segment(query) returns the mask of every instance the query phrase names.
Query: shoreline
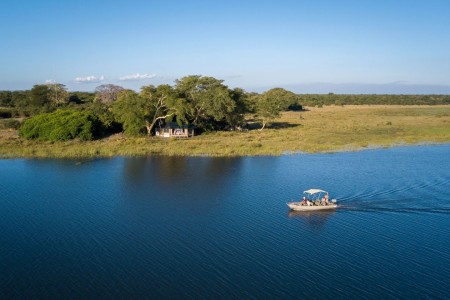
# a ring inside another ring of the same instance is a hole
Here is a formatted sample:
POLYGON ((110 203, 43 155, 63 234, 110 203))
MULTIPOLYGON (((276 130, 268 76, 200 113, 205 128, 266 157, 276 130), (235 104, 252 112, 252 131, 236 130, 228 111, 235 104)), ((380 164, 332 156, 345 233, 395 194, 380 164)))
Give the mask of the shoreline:
POLYGON ((188 154, 184 155, 169 155, 162 153, 153 154, 127 155, 100 156, 102 155, 94 156, 11 156, 0 154, 0 160, 31 159, 43 160, 48 159, 75 160, 79 159, 86 160, 120 158, 143 157, 153 156, 156 157, 181 157, 204 158, 227 158, 250 157, 275 157, 279 156, 302 155, 334 154, 358 152, 378 150, 387 150, 397 148, 422 147, 439 146, 450 145, 450 141, 441 143, 431 142, 422 142, 415 144, 406 144, 402 143, 390 145, 376 145, 366 148, 337 149, 328 151, 318 152, 291 151, 287 152, 287 151, 280 154, 240 155, 211 155, 207 154, 191 155, 188 154))
POLYGON ((402 146, 435 145, 450 143, 450 105, 430 106, 366 105, 360 106, 326 106, 322 108, 311 107, 306 111, 283 113, 282 117, 274 121, 272 128, 239 132, 211 132, 187 139, 171 139, 140 137, 130 138, 117 134, 98 140, 82 142, 75 140, 64 142, 47 142, 21 139, 13 130, 0 130, 0 159, 29 158, 60 158, 75 159, 144 156, 158 156, 227 157, 254 156, 276 156, 303 153, 330 153, 351 152, 402 146))

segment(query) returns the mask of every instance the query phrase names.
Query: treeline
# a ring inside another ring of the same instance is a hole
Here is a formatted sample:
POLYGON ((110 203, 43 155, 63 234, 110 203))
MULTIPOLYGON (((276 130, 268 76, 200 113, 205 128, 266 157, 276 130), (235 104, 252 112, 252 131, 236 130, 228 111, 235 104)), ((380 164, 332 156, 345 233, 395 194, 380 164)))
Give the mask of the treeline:
POLYGON ((193 125, 201 131, 230 130, 241 130, 247 127, 245 116, 251 114, 253 120, 260 125, 261 129, 265 128, 285 110, 300 110, 305 106, 365 104, 399 104, 403 105, 426 104, 430 105, 443 104, 450 104, 450 95, 339 95, 331 93, 326 95, 296 94, 281 88, 275 88, 260 94, 247 92, 239 88, 229 89, 221 80, 211 77, 193 75, 176 80, 174 85, 144 86, 137 92, 112 84, 99 85, 94 92, 68 92, 64 85, 56 83, 35 86, 29 91, 0 91, 0 127, 17 128, 22 137, 30 139, 53 140, 66 140, 76 138, 87 140, 103 137, 113 133, 122 132, 128 136, 149 135, 154 134, 155 128, 169 122, 175 122, 181 125, 193 125))
POLYGON ((70 104, 85 104, 94 102, 95 93, 91 92, 68 92, 63 84, 49 84, 47 85, 35 85, 31 90, 17 91, 0 91, 0 118, 11 117, 25 117, 34 115, 39 113, 52 111, 58 107, 70 104))
POLYGON ((305 94, 301 95, 301 104, 307 106, 339 105, 441 105, 450 104, 450 95, 396 95, 388 94, 384 95, 378 94, 338 94, 330 93, 328 94, 323 94, 319 95, 315 94, 305 94))
POLYGON ((122 132, 128 136, 153 135, 157 126, 163 126, 168 122, 175 122, 181 125, 193 125, 200 131, 231 130, 243 130, 246 126, 245 115, 251 113, 263 129, 283 111, 290 109, 301 109, 300 96, 278 87, 261 94, 246 92, 239 88, 230 89, 219 79, 203 76, 187 76, 175 81, 175 85, 143 86, 139 93, 113 84, 99 85, 93 93, 69 93, 63 84, 36 85, 29 91, 1 92, 1 103, 4 116, 25 118, 18 133, 24 138, 46 140, 66 140, 76 138, 84 140, 100 138, 113 133, 122 132))
MULTIPOLYGON (((94 92, 67 92, 63 84, 50 84, 48 85, 35 85, 31 90, 17 91, 0 91, 0 118, 21 117, 31 116, 43 112, 50 112, 62 104, 75 105, 81 105, 94 103, 99 97, 98 91, 94 92)), ((398 95, 388 94, 384 95, 380 94, 338 94, 330 93, 328 94, 299 94, 299 105, 310 106, 337 105, 445 105, 450 104, 450 95, 398 95)), ((257 93, 246 93, 248 97, 258 95, 257 93)))

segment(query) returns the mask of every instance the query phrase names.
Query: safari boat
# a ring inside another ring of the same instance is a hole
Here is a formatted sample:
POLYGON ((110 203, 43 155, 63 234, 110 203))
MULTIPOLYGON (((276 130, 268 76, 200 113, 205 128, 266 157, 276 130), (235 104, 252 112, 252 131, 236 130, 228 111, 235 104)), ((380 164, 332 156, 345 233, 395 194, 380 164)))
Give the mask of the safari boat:
POLYGON ((318 189, 311 189, 304 191, 304 196, 302 200, 298 202, 291 202, 287 203, 287 204, 291 210, 300 211, 330 210, 335 209, 339 206, 336 203, 336 199, 329 200, 329 196, 327 191, 322 190, 318 189))

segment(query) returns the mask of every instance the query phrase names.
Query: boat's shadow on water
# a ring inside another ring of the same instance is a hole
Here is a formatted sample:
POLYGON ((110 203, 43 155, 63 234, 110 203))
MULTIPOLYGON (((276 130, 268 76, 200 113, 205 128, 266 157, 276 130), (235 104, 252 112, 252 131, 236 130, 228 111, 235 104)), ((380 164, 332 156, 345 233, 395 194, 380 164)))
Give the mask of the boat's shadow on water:
POLYGON ((330 211, 298 211, 290 210, 288 213, 288 217, 291 218, 296 218, 301 220, 309 227, 315 230, 321 230, 327 222, 327 220, 331 217, 337 213, 334 210, 330 211))

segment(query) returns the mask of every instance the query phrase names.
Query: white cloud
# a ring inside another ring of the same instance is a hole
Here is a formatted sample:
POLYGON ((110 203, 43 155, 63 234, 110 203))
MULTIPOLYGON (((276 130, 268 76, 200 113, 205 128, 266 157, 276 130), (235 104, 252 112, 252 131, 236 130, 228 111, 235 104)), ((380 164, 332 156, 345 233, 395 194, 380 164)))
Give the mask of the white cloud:
POLYGON ((51 79, 47 79, 46 81, 45 79, 45 84, 54 84, 57 82, 55 80, 51 79))
POLYGON ((157 76, 155 75, 157 74, 143 74, 135 73, 137 74, 133 74, 120 77, 119 80, 124 81, 136 81, 146 79, 151 79, 157 76))
POLYGON ((75 82, 82 83, 95 83, 100 82, 104 80, 104 76, 103 75, 99 77, 94 76, 78 77, 75 78, 75 82))

